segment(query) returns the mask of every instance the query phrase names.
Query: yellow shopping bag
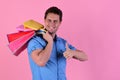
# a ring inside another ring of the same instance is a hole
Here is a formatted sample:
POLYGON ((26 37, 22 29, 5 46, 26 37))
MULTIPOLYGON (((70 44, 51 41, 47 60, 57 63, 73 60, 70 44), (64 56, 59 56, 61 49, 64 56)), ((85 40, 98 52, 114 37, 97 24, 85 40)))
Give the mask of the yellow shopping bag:
POLYGON ((25 29, 26 28, 27 28, 35 30, 39 30, 44 28, 44 26, 38 22, 34 20, 27 20, 29 21, 25 21, 23 24, 25 29))

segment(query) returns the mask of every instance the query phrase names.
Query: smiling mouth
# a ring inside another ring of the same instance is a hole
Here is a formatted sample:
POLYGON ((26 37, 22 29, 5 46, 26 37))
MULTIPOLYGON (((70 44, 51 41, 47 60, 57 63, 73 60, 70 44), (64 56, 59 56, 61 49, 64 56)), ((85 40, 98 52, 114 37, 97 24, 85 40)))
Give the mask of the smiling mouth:
POLYGON ((51 31, 55 30, 55 27, 49 27, 49 30, 53 30, 51 31))

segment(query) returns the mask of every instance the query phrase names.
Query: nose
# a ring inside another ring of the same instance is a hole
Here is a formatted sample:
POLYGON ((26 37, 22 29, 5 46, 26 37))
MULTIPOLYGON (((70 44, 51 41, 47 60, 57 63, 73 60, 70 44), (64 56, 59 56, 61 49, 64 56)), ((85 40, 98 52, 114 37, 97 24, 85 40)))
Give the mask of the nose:
POLYGON ((55 25, 55 23, 51 21, 49 24, 49 26, 54 27, 55 25))

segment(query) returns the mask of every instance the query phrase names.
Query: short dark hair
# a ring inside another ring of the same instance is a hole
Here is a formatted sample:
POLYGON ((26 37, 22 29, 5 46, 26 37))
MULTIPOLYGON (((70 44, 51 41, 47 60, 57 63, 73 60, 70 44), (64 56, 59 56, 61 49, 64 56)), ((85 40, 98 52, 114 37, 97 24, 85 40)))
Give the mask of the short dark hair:
POLYGON ((53 13, 59 15, 60 19, 60 23, 62 20, 62 11, 58 8, 54 6, 49 8, 48 8, 45 13, 44 19, 46 19, 46 18, 48 14, 49 13, 53 13))

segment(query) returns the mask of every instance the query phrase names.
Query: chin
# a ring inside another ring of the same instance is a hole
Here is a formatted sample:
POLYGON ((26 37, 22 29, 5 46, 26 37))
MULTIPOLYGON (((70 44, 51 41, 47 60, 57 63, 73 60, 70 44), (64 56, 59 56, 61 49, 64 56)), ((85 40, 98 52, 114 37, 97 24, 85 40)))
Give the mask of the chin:
POLYGON ((53 32, 49 32, 49 34, 55 34, 53 32))
POLYGON ((55 34, 55 32, 50 32, 49 30, 49 34, 55 34))

